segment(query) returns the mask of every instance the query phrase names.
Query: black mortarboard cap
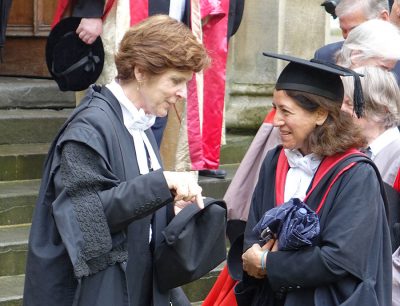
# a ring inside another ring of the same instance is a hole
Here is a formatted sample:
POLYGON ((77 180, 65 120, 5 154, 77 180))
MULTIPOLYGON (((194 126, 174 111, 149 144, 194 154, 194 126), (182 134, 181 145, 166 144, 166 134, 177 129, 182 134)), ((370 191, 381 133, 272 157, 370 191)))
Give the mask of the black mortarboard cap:
POLYGON ((79 91, 87 88, 96 81, 102 71, 104 62, 104 51, 102 42, 100 36, 93 43, 89 45, 83 42, 75 32, 82 18, 74 17, 69 17, 61 20, 51 31, 47 40, 46 47, 46 61, 49 72, 57 83, 61 91, 79 91))
POLYGON ((363 99, 361 83, 359 77, 361 76, 352 70, 330 63, 313 60, 307 60, 287 55, 278 54, 269 52, 263 52, 263 55, 288 61, 290 62, 283 70, 278 78, 276 85, 276 90, 294 90, 313 94, 324 97, 342 104, 344 95, 343 83, 340 77, 353 77, 355 82, 354 99, 354 109, 358 118, 362 116, 363 112, 363 99))

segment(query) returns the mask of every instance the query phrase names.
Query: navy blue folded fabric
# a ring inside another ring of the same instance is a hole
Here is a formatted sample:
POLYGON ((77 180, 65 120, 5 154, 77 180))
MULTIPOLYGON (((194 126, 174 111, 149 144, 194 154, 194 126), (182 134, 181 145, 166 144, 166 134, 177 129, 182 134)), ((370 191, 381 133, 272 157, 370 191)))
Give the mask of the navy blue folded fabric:
POLYGON ((298 198, 294 198, 281 205, 268 210, 253 229, 253 233, 257 234, 265 243, 268 239, 268 232, 274 234, 278 239, 278 250, 294 250, 306 246, 311 246, 316 240, 319 234, 320 230, 319 220, 317 214, 298 198))

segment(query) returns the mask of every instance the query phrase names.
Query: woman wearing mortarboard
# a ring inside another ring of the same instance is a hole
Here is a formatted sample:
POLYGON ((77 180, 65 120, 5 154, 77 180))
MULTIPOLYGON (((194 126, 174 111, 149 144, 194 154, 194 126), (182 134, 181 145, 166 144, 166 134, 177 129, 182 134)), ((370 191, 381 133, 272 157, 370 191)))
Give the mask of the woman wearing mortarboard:
POLYGON ((350 115, 341 111, 344 90, 340 76, 353 76, 355 84, 355 113, 361 117, 363 113, 359 76, 352 71, 335 66, 328 66, 287 56, 266 53, 265 55, 291 61, 278 78, 273 97, 273 105, 276 111, 272 123, 279 129, 282 145, 268 152, 261 168, 258 182, 254 192, 245 232, 243 254, 243 278, 235 287, 238 305, 391 305, 391 253, 390 238, 385 209, 387 201, 383 191, 383 184, 375 165, 355 148, 363 147, 366 141, 361 132, 353 123, 350 115), (319 216, 319 234, 312 244, 294 249, 280 249, 279 232, 264 244, 257 233, 253 229, 266 212, 294 198, 302 201, 319 216))

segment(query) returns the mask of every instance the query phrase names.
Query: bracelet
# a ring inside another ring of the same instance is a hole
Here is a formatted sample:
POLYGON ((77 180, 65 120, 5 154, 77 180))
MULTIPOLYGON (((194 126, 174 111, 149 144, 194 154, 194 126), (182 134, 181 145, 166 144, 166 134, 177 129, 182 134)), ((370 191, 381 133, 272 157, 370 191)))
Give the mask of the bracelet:
POLYGON ((266 257, 269 251, 270 250, 265 250, 262 255, 261 258, 261 268, 262 270, 266 270, 266 257))

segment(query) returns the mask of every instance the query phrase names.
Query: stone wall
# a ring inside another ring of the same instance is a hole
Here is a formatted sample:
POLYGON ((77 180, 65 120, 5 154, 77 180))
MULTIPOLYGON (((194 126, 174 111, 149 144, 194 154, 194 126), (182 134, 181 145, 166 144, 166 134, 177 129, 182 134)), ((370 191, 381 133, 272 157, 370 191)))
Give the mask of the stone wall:
POLYGON ((284 62, 262 56, 262 51, 267 51, 292 55, 305 58, 311 58, 315 50, 325 44, 328 31, 328 24, 329 18, 321 4, 323 0, 245 0, 245 7, 242 22, 237 33, 232 37, 229 43, 229 55, 227 69, 226 104, 226 129, 257 130, 271 106, 271 97, 276 79, 286 62, 284 62))

